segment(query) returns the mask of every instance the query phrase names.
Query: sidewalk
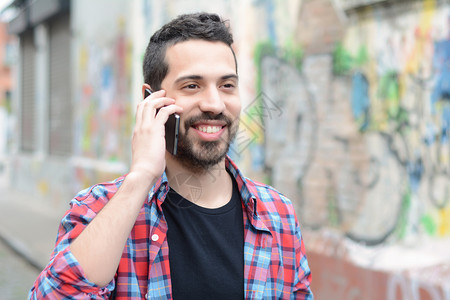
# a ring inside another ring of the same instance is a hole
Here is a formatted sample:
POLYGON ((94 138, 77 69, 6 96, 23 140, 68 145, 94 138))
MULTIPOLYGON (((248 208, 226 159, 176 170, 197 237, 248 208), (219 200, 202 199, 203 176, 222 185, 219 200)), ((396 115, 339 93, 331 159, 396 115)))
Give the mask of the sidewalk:
MULTIPOLYGON (((3 187, 0 196, 0 238, 33 266, 41 271, 47 264, 55 242, 59 223, 64 213, 63 209, 56 210, 49 205, 45 205, 43 201, 38 201, 35 196, 13 191, 3 187)), ((68 204, 66 208, 70 208, 68 204)))

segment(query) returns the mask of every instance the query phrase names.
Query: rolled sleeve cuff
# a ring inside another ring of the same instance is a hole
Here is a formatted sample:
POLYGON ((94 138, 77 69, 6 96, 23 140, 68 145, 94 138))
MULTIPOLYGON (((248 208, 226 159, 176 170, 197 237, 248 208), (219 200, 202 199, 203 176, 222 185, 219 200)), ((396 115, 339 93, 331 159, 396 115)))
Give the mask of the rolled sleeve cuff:
POLYGON ((57 254, 47 268, 47 272, 43 272, 41 276, 45 275, 37 288, 32 290, 41 296, 36 299, 59 299, 62 297, 70 296, 74 299, 108 299, 115 287, 115 283, 113 279, 106 287, 100 287, 88 280, 85 275, 79 263, 70 250, 68 246, 67 248, 57 254))

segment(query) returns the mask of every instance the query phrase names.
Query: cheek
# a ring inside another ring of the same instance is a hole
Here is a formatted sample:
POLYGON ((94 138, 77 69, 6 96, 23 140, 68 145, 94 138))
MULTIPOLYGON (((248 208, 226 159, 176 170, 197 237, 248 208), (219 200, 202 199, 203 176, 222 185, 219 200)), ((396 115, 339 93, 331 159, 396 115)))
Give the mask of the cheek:
POLYGON ((183 112, 180 115, 180 129, 182 130, 186 130, 185 126, 184 125, 185 120, 191 117, 192 117, 193 112, 192 105, 189 105, 189 102, 183 101, 181 101, 177 99, 175 104, 183 108, 183 112))
POLYGON ((235 104, 229 108, 230 113, 236 118, 239 118, 240 116, 241 111, 241 107, 240 102, 239 104, 235 104))
POLYGON ((240 98, 235 98, 228 101, 227 105, 226 105, 229 112, 235 116, 239 116, 241 111, 241 103, 239 99, 240 98))

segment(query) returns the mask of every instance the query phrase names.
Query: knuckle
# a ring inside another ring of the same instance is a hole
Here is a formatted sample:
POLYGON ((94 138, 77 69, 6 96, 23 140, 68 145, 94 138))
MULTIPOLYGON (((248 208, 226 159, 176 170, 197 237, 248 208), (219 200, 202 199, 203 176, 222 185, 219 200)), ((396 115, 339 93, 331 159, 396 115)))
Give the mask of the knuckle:
POLYGON ((152 108, 153 107, 153 103, 149 101, 144 101, 143 104, 144 108, 152 108))
POLYGON ((134 129, 133 134, 134 135, 140 135, 147 134, 152 132, 152 127, 147 125, 143 125, 136 128, 134 129))
POLYGON ((135 128, 137 129, 134 129, 132 135, 134 140, 136 137, 136 136, 140 135, 140 133, 139 129, 135 128))

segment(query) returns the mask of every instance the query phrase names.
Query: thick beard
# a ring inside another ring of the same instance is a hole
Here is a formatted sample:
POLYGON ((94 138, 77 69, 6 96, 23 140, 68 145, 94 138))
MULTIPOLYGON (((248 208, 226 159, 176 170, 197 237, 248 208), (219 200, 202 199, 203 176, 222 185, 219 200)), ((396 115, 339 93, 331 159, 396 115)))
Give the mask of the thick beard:
POLYGON ((180 162, 187 168, 193 172, 199 174, 205 173, 219 163, 224 160, 229 149, 231 142, 236 136, 238 128, 238 120, 231 121, 231 119, 222 115, 212 117, 204 113, 202 116, 190 119, 185 122, 185 131, 183 134, 179 134, 178 146, 176 158, 180 162), (192 124, 200 120, 225 120, 227 124, 226 130, 228 131, 227 139, 222 139, 210 142, 200 141, 194 145, 194 142, 187 136, 192 124))

